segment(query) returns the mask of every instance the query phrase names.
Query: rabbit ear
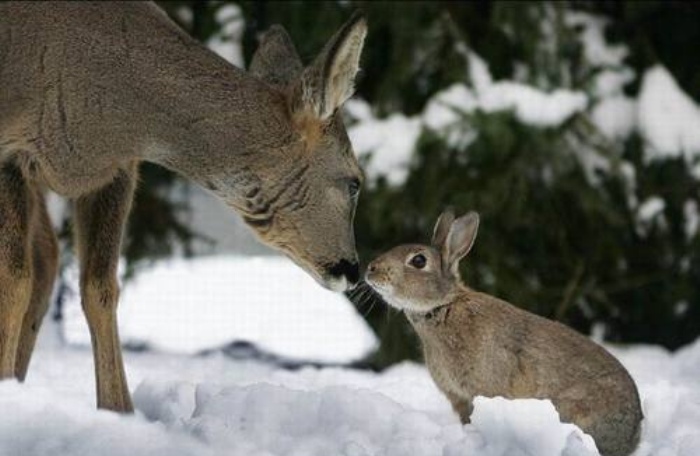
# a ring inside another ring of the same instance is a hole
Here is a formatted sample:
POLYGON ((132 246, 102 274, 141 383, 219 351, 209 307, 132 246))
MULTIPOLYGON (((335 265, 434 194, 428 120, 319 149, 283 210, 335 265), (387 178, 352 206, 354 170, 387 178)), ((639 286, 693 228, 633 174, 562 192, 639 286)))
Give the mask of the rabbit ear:
POLYGON ((439 250, 442 249, 452 224, 455 219, 454 211, 449 207, 440 215, 435 225, 431 245, 439 250))
POLYGON ((469 213, 455 220, 451 225, 445 242, 442 251, 443 261, 445 261, 445 266, 450 269, 458 277, 458 267, 459 261, 471 250, 477 234, 479 222, 479 215, 475 212, 469 212, 469 213))

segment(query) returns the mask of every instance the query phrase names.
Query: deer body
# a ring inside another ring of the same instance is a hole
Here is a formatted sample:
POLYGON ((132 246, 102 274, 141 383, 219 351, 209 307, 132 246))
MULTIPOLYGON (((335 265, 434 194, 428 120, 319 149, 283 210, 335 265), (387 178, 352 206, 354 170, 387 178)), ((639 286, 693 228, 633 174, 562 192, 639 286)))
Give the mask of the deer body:
POLYGON ((183 33, 153 2, 0 2, 0 377, 24 377, 56 272, 56 241, 46 214, 42 191, 47 188, 73 200, 77 251, 81 267, 81 299, 91 333, 97 381, 98 406, 123 411, 132 409, 121 358, 116 318, 118 291, 116 269, 122 233, 136 184, 138 163, 146 160, 171 169, 209 190, 238 212, 263 242, 284 252, 324 286, 341 291, 359 280, 352 222, 361 173, 337 110, 352 92, 366 29, 365 21, 357 14, 344 25, 310 66, 304 68, 285 30, 274 26, 263 39, 248 72, 234 67, 183 33))

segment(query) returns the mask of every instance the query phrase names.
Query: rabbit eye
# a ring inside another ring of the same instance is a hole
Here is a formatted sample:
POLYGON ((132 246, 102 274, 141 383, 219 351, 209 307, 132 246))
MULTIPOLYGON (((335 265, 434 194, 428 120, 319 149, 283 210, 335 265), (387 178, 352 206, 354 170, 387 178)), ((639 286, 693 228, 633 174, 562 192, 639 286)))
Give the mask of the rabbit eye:
POLYGON ((427 261, 426 257, 422 254, 416 254, 409 260, 409 264, 415 268, 418 269, 423 269, 426 265, 427 261))

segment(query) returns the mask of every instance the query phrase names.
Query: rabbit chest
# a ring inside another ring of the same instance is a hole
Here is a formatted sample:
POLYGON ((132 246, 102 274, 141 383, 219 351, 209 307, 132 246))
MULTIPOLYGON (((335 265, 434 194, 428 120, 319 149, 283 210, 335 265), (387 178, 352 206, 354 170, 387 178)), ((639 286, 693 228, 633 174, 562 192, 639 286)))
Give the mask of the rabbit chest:
POLYGON ((421 340, 426 364, 435 382, 441 390, 466 398, 482 395, 488 397, 498 396, 515 397, 535 397, 541 394, 542 380, 536 364, 532 362, 528 345, 528 330, 526 326, 510 324, 504 324, 486 311, 475 310, 465 306, 453 306, 453 309, 444 309, 429 318, 414 315, 408 317, 421 340))
POLYGON ((435 382, 441 390, 465 398, 470 398, 477 395, 491 396, 502 395, 504 390, 513 389, 513 374, 522 376, 522 372, 513 372, 513 355, 499 343, 499 338, 493 335, 490 327, 479 324, 480 316, 468 309, 454 307, 441 309, 433 315, 425 316, 409 316, 409 320, 421 339, 425 362, 435 382))

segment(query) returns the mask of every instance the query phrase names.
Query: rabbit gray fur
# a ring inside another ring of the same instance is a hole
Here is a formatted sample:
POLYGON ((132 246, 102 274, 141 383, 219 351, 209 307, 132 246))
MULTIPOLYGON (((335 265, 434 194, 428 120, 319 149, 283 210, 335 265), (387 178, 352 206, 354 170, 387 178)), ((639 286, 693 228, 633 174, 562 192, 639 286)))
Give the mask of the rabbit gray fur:
POLYGON ((566 326, 525 311, 492 296, 470 289, 461 282, 458 269, 459 261, 471 250, 478 228, 479 216, 473 212, 457 219, 448 211, 441 215, 435 227, 432 246, 412 244, 396 247, 375 260, 367 267, 366 280, 389 304, 404 311, 421 340, 426 364, 436 384, 447 397, 463 423, 469 423, 475 396, 550 399, 560 414, 562 421, 574 423, 593 437, 600 452, 605 456, 627 456, 638 446, 643 415, 636 386, 626 369, 602 347, 566 326))

